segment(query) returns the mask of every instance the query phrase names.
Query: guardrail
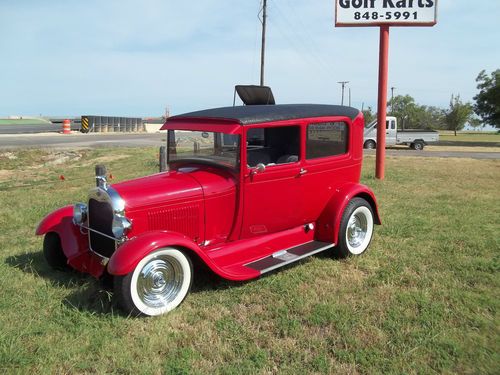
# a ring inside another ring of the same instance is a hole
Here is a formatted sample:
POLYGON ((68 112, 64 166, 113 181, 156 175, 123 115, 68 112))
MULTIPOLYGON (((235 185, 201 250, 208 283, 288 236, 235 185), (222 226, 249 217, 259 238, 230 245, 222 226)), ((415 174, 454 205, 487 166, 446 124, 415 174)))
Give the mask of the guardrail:
POLYGON ((81 121, 80 132, 84 133, 95 132, 144 132, 145 128, 144 123, 142 118, 117 117, 107 116, 101 116, 85 115, 81 117, 81 121))

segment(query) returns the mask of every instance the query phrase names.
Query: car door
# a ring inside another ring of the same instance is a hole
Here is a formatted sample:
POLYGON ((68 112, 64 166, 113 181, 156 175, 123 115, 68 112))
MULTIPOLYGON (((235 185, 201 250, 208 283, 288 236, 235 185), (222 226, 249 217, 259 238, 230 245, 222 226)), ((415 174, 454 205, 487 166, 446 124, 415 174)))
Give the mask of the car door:
POLYGON ((289 126, 267 127, 263 126, 247 129, 247 166, 244 178, 243 206, 243 214, 241 238, 248 238, 280 231, 295 227, 300 224, 301 211, 300 186, 301 167, 300 162, 300 125, 291 125, 289 126))
POLYGON ((305 203, 301 215, 301 220, 303 224, 315 222, 339 187, 347 182, 359 179, 360 168, 355 166, 362 161, 353 161, 352 152, 349 148, 352 142, 348 141, 353 137, 350 131, 350 124, 347 120, 333 119, 329 121, 310 121, 304 129, 305 137, 305 152, 301 180, 302 199, 305 203))
POLYGON ((396 123, 394 119, 387 119, 386 124, 386 145, 395 145, 396 143, 396 123))

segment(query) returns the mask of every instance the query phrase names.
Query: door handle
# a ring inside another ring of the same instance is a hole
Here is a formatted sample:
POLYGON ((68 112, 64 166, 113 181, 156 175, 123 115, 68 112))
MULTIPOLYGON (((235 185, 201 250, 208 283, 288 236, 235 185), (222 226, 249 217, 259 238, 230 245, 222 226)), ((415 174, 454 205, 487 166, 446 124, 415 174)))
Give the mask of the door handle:
POLYGON ((300 177, 301 176, 307 173, 307 170, 303 168, 301 168, 299 172, 300 177))

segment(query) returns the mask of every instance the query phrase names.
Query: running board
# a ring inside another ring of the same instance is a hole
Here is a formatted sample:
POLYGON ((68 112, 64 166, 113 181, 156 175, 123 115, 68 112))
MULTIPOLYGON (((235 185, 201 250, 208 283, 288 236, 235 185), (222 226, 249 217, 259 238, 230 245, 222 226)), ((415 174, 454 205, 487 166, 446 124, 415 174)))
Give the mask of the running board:
POLYGON ((326 242, 316 241, 312 241, 286 250, 279 251, 270 255, 252 262, 245 264, 245 266, 258 271, 262 274, 294 262, 335 246, 335 244, 326 242))

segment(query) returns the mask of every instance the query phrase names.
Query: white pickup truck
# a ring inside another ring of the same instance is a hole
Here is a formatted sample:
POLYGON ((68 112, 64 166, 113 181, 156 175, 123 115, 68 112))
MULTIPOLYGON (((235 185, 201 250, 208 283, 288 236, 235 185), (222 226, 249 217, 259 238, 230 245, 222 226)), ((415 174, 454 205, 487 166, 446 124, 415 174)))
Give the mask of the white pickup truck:
MULTIPOLYGON (((396 117, 388 116, 386 118, 386 146, 404 144, 415 150, 422 150, 427 143, 438 142, 439 140, 439 132, 432 130, 397 130, 397 121, 396 117)), ((371 149, 376 148, 377 136, 377 119, 365 126, 364 135, 364 148, 371 149)))

